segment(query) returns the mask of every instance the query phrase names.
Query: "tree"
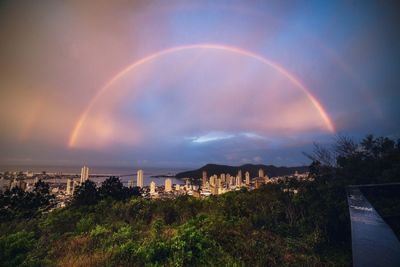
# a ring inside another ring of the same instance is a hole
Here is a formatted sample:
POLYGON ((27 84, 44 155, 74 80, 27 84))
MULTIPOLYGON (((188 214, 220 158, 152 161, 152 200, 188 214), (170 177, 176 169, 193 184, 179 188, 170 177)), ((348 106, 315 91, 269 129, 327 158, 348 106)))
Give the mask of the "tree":
POLYGON ((78 187, 74 193, 72 204, 76 206, 89 205, 96 204, 99 199, 99 193, 97 190, 96 185, 93 181, 87 180, 80 186, 78 187))
POLYGON ((27 192, 19 187, 15 187, 10 190, 7 190, 4 194, 0 194, 0 219, 4 220, 11 219, 14 217, 19 218, 26 218, 35 216, 39 212, 47 210, 53 206, 53 202, 51 201, 55 198, 49 192, 49 186, 46 182, 38 181, 35 185, 32 192, 27 192))
POLYGON ((99 193, 102 198, 110 197, 116 200, 124 200, 129 198, 133 196, 140 196, 141 192, 139 187, 135 187, 131 188, 124 187, 119 178, 115 176, 110 177, 104 181, 99 189, 99 193))
POLYGON ((54 198, 55 197, 50 194, 49 185, 49 184, 44 182, 41 180, 40 180, 34 185, 33 194, 33 199, 36 204, 38 208, 41 207, 45 207, 50 205, 53 203, 51 203, 54 198))
POLYGON ((118 200, 123 199, 123 189, 124 187, 119 178, 115 176, 110 177, 104 181, 99 189, 99 193, 102 198, 106 197, 110 197, 118 200))

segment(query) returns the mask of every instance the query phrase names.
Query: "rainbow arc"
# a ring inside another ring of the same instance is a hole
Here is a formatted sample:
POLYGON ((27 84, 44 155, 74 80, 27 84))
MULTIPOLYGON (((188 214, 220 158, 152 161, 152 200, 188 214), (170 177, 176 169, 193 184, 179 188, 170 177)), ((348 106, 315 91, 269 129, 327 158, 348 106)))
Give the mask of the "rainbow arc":
POLYGON ((86 108, 80 116, 70 136, 68 143, 69 147, 74 147, 78 138, 80 131, 86 120, 90 111, 96 103, 96 101, 120 79, 132 71, 152 61, 159 59, 163 56, 184 51, 197 49, 214 50, 233 53, 248 57, 256 60, 266 65, 271 67, 276 71, 285 77, 294 85, 303 92, 318 112, 326 127, 329 132, 335 132, 335 127, 330 117, 316 97, 311 92, 297 77, 278 64, 264 57, 263 56, 247 50, 232 46, 216 44, 194 44, 192 45, 188 45, 178 46, 162 50, 149 55, 134 62, 123 69, 115 75, 100 89, 98 91, 91 100, 86 108))

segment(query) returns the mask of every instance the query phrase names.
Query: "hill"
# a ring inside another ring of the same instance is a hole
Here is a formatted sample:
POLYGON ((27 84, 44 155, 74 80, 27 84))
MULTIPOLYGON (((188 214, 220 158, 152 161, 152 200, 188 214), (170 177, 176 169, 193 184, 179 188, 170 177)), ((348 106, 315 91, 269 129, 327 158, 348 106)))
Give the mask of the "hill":
POLYGON ((184 172, 176 174, 176 178, 183 178, 188 177, 190 178, 201 179, 203 171, 206 171, 208 176, 216 174, 217 175, 224 173, 228 173, 232 175, 236 175, 240 169, 243 174, 248 171, 250 173, 250 177, 258 177, 258 173, 259 169, 263 169, 265 174, 271 177, 276 176, 292 175, 296 170, 300 173, 308 172, 308 166, 288 167, 277 167, 273 165, 253 164, 247 164, 239 166, 235 166, 212 164, 208 164, 198 169, 184 172))

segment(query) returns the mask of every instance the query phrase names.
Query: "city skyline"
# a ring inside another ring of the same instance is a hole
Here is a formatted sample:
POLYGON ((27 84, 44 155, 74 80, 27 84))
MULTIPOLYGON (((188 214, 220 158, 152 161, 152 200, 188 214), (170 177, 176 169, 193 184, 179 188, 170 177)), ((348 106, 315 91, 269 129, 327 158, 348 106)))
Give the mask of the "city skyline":
POLYGON ((395 26, 399 23, 395 6, 388 3, 364 2, 300 2, 296 3, 255 1, 250 4, 244 1, 170 1, 167 6, 163 1, 108 2, 99 0, 95 6, 81 1, 62 2, 44 1, 28 2, 6 1, 0 5, 0 32, 3 37, 0 46, 0 121, 2 128, 0 135, 0 165, 44 165, 134 166, 140 168, 149 166, 192 167, 212 163, 235 165, 257 163, 291 166, 307 165, 310 161, 301 153, 311 151, 314 142, 330 145, 338 133, 359 139, 368 134, 398 137, 400 128, 399 84, 398 75, 400 53, 397 46, 400 36, 395 26))

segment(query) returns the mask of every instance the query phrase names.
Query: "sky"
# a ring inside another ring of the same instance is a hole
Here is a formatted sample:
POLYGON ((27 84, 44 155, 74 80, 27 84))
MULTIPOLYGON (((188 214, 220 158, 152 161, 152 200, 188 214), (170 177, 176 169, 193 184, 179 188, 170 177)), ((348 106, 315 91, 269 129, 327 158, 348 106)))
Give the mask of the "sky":
POLYGON ((313 142, 330 145, 338 134, 359 139, 368 134, 398 138, 400 131, 400 52, 399 7, 392 1, 95 1, 0 1, 0 165, 76 165, 192 167, 210 163, 238 165, 246 163, 254 163, 293 166, 310 163, 302 152, 311 152, 313 142))

